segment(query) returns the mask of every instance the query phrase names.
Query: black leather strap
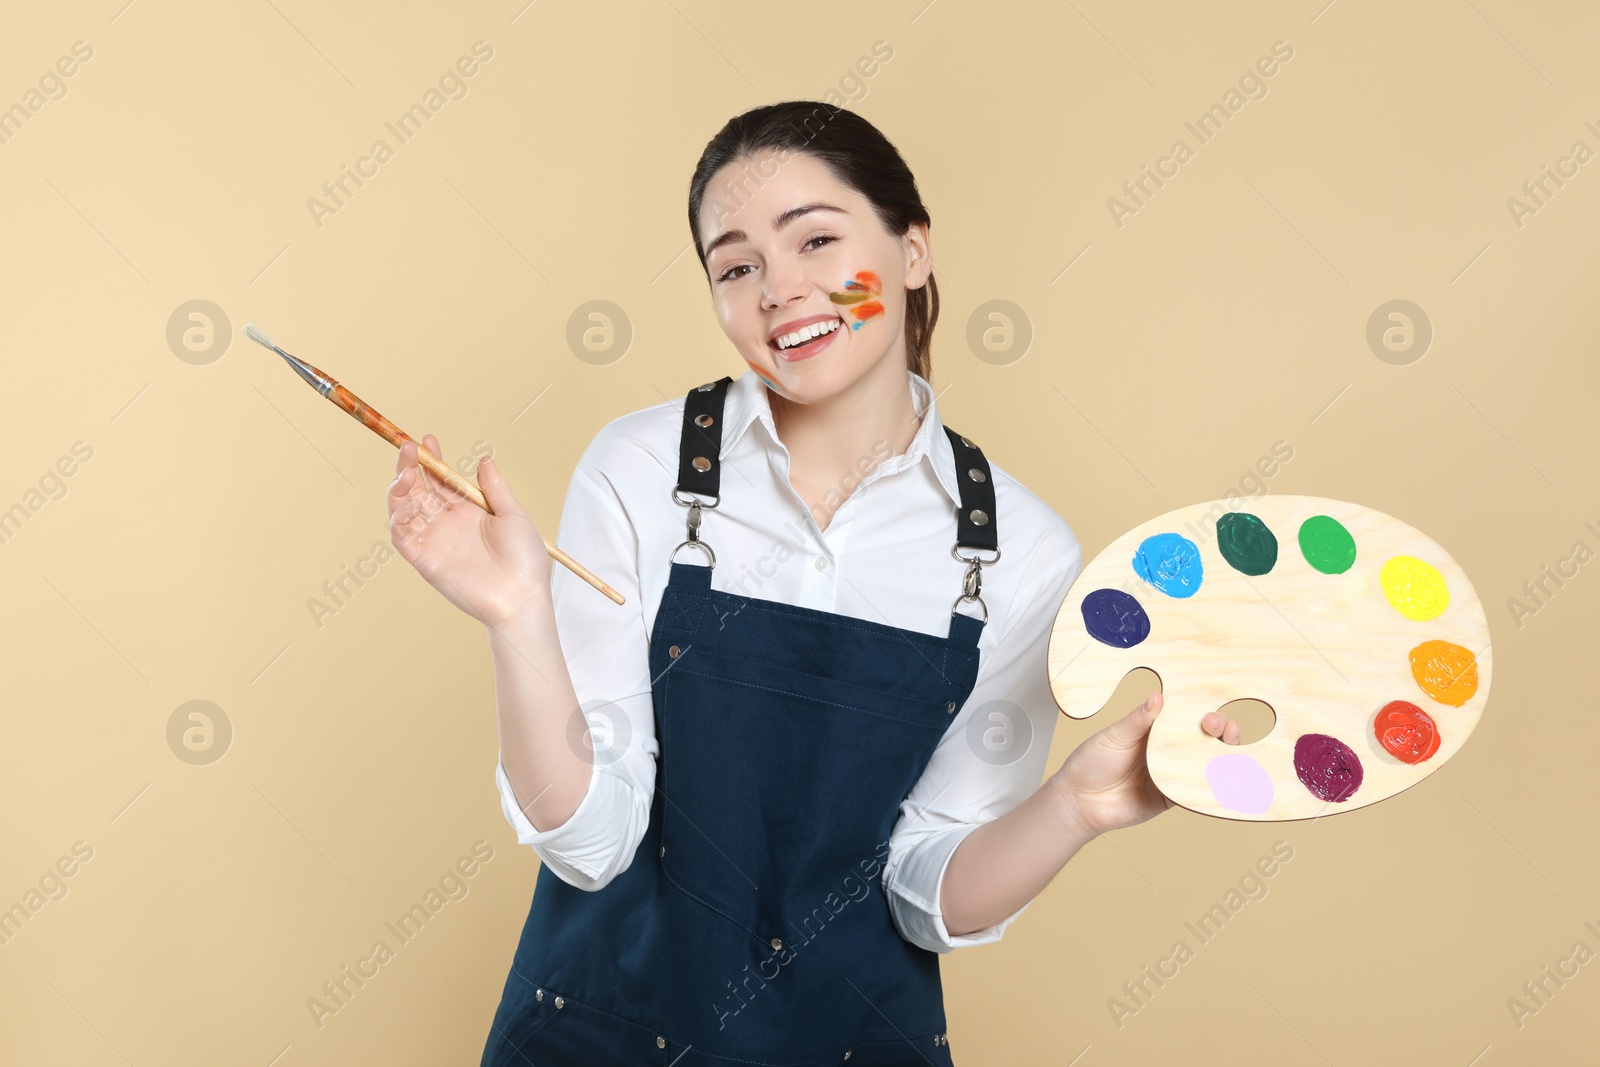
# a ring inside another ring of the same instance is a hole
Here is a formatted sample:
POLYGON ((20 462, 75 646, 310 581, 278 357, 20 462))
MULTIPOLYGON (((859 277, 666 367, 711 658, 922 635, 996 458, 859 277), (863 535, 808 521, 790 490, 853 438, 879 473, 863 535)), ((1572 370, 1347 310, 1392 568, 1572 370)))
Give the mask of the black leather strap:
POLYGON ((713 503, 718 499, 720 484, 720 456, 724 407, 728 388, 733 380, 730 375, 691 389, 686 396, 680 444, 680 456, 677 489, 681 492, 709 497, 713 503))
POLYGON ((961 503, 958 509, 957 547, 998 551, 994 486, 989 465, 978 446, 946 425, 944 429, 952 448, 961 503))

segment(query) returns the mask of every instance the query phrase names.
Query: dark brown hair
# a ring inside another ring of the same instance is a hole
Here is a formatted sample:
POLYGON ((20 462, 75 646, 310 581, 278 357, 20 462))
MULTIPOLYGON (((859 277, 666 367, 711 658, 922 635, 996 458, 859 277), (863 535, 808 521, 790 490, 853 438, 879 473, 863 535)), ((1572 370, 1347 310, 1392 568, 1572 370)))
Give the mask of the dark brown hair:
MULTIPOLYGON (((709 272, 698 226, 699 214, 711 179, 723 166, 764 150, 778 150, 786 156, 803 152, 826 165, 840 182, 868 199, 885 228, 894 236, 903 236, 913 222, 931 223, 910 170, 893 144, 871 123, 848 110, 817 101, 787 101, 754 108, 729 120, 707 144, 691 177, 688 208, 689 223, 696 250, 709 281, 709 272)), ((908 290, 905 327, 908 368, 931 382, 931 336, 938 317, 939 299, 934 276, 930 273, 923 287, 908 290)))

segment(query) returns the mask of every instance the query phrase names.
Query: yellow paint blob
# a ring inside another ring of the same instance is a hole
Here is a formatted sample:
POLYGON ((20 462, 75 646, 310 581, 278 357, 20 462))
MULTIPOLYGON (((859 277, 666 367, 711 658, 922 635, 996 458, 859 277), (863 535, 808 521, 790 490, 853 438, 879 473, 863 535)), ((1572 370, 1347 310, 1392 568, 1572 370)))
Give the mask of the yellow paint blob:
POLYGON ((1442 575, 1435 567, 1413 556, 1398 555, 1389 559, 1380 570, 1380 584, 1389 603, 1404 616, 1414 621, 1427 621, 1435 618, 1445 611, 1450 601, 1448 588, 1442 575))

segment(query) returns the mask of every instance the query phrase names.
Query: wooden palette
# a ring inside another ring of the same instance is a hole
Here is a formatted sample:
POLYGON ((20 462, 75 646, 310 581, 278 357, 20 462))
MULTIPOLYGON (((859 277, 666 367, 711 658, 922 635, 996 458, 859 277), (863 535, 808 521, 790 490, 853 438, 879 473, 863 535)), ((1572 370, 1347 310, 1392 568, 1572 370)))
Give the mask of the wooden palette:
POLYGON ((1142 666, 1159 674, 1165 702, 1148 739, 1147 761, 1154 783, 1174 802, 1197 812, 1238 820, 1278 821, 1317 817, 1377 803, 1419 782, 1454 756, 1475 728, 1489 697, 1492 665, 1488 620, 1473 586, 1455 560, 1433 539, 1387 514, 1353 503, 1315 496, 1266 496, 1191 505, 1149 520, 1115 540, 1081 572, 1059 610, 1050 641, 1048 667, 1054 697, 1065 714, 1080 719, 1100 711, 1129 670, 1142 666), (1266 736, 1248 745, 1229 745, 1201 730, 1202 716, 1249 697, 1271 706, 1277 721, 1266 736))

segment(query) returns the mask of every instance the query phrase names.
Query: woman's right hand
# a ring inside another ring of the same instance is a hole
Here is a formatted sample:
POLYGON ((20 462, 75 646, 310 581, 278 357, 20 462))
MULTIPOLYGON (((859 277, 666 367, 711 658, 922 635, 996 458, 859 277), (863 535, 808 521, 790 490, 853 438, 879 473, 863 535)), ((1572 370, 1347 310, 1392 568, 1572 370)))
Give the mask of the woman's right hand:
MULTIPOLYGON (((493 511, 491 515, 420 465, 417 441, 405 441, 399 451, 396 477, 388 488, 387 499, 392 544, 420 575, 460 609, 491 627, 508 621, 548 594, 552 562, 541 535, 489 456, 480 460, 476 479, 493 511)), ((421 442, 436 458, 442 454, 438 440, 429 433, 421 442)))

